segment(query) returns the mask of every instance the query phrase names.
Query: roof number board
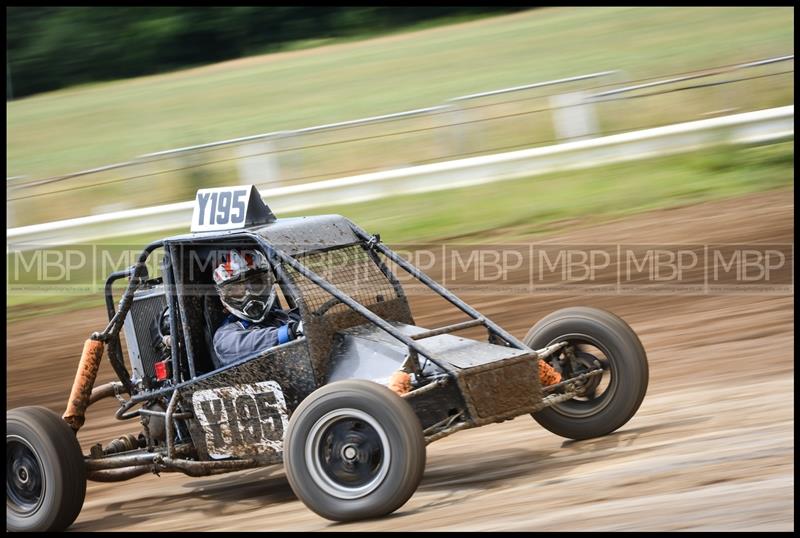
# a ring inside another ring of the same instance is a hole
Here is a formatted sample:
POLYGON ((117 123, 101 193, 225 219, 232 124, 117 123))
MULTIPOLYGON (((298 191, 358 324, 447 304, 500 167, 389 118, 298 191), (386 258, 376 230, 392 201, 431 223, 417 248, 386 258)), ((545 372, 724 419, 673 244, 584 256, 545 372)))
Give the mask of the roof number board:
POLYGON ((193 232, 241 229, 252 225, 263 224, 273 221, 275 217, 264 203, 256 188, 252 185, 203 189, 197 191, 193 212, 191 230, 193 232))

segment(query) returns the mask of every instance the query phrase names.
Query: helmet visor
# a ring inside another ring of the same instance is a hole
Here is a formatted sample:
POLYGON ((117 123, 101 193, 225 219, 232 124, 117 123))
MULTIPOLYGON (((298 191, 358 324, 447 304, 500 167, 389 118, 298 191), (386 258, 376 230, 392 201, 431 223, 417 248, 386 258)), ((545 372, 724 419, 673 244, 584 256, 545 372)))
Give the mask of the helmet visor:
POLYGON ((245 278, 221 285, 221 290, 231 301, 236 302, 244 300, 247 296, 256 297, 268 295, 271 290, 274 283, 274 279, 271 272, 266 272, 263 271, 246 276, 245 278))

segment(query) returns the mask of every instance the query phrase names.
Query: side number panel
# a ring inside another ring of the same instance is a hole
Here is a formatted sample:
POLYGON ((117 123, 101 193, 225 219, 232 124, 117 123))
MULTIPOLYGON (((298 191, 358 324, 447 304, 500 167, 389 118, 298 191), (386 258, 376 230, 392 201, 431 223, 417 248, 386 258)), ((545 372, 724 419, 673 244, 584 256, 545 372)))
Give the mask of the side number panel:
POLYGON ((195 392, 192 399, 195 414, 205 434, 207 449, 210 457, 216 459, 253 454, 281 453, 283 448, 283 437, 288 424, 288 416, 283 391, 275 380, 256 383, 201 390, 195 392))

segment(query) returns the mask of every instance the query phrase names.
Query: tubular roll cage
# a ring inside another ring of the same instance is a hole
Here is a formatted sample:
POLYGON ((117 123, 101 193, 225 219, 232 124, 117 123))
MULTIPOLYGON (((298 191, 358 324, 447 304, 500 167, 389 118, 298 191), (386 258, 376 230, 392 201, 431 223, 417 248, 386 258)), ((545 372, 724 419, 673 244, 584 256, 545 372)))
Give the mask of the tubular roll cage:
MULTIPOLYGON (((226 240, 253 240, 264 252, 275 271, 278 282, 293 288, 291 279, 285 274, 282 264, 287 265, 408 347, 408 354, 402 367, 409 369, 419 377, 424 367, 420 366, 420 355, 446 372, 447 378, 455 377, 454 368, 434 355, 418 342, 423 339, 482 325, 488 330, 490 342, 526 351, 536 355, 534 351, 439 284, 381 242, 379 235, 371 235, 353 223, 348 222, 360 243, 372 253, 378 251, 472 319, 411 335, 405 334, 330 283, 290 255, 275 247, 256 232, 246 231, 224 235, 226 240)), ((173 418, 181 418, 174 411, 178 390, 220 372, 247 362, 249 357, 205 374, 195 375, 190 338, 182 338, 188 357, 189 379, 183 379, 177 344, 171 346, 172 385, 160 389, 144 391, 135 394, 122 354, 119 333, 133 302, 134 291, 144 282, 147 271, 145 263, 151 253, 159 247, 164 247, 169 258, 175 259, 175 244, 168 240, 158 240, 146 246, 133 266, 111 274, 105 284, 105 297, 109 320, 107 327, 100 333, 93 333, 92 338, 107 342, 109 359, 124 389, 131 397, 127 401, 121 398, 122 404, 116 415, 117 419, 129 419, 139 415, 140 411, 125 414, 133 405, 163 396, 171 399, 166 413, 149 411, 150 414, 164 415, 168 426, 173 418), (115 311, 111 288, 114 281, 125 277, 131 277, 120 302, 119 310, 115 311)), ((170 263, 170 270, 164 272, 163 276, 170 312, 179 312, 184 330, 186 326, 185 314, 179 305, 176 283, 178 278, 176 264, 170 263)), ((179 335, 176 316, 169 315, 170 334, 179 335)), ((380 260, 373 257, 395 286, 400 285, 380 260)), ((219 240, 219 236, 195 239, 197 243, 219 240)), ((424 386, 415 390, 424 390, 424 386)))

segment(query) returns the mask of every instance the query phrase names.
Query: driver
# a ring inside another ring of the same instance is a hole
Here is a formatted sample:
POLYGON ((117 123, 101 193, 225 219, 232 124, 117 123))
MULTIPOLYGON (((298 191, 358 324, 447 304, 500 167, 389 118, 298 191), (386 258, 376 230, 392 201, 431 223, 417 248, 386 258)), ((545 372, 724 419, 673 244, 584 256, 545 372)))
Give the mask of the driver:
POLYGON ((285 311, 281 309, 276 298, 275 280, 273 272, 263 253, 257 250, 249 251, 231 250, 225 254, 223 262, 215 270, 213 276, 215 287, 222 303, 230 313, 216 331, 213 340, 214 349, 221 363, 227 365, 244 358, 257 355, 267 349, 294 339, 302 334, 302 323, 297 310, 285 311))

